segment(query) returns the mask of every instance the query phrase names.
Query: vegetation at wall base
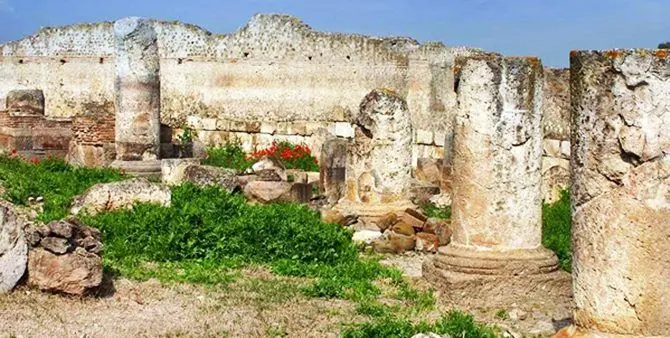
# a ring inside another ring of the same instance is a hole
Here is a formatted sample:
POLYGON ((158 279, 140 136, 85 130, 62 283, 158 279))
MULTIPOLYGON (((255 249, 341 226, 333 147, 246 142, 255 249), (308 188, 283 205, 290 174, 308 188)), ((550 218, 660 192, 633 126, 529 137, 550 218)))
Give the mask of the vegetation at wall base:
POLYGON ((45 222, 62 218, 69 214, 69 208, 74 197, 81 194, 87 189, 95 184, 122 180, 128 177, 113 169, 96 169, 71 166, 60 159, 52 158, 47 158, 43 160, 27 162, 14 152, 9 155, 0 155, 0 181, 4 190, 3 197, 15 204, 22 205, 27 205, 30 198, 42 197, 44 201, 43 210, 38 216, 38 220, 45 222))
POLYGON ((570 195, 569 190, 563 190, 559 200, 552 204, 544 204, 542 212, 543 229, 542 230, 542 244, 547 248, 555 252, 560 260, 561 267, 565 270, 571 272, 572 255, 571 244, 571 235, 572 227, 571 218, 570 195))
POLYGON ((254 163, 254 159, 249 159, 239 143, 237 142, 230 142, 221 146, 208 148, 207 151, 207 157, 201 161, 203 164, 208 165, 226 168, 235 169, 242 172, 249 168, 254 163))
POLYGON ((235 169, 241 172, 247 169, 262 157, 267 156, 272 156, 282 162, 287 169, 297 169, 307 171, 319 171, 318 161, 311 153, 311 149, 305 145, 295 144, 283 141, 281 142, 275 142, 269 147, 265 149, 259 150, 250 154, 246 154, 238 142, 230 142, 221 146, 208 148, 207 154, 207 158, 203 160, 203 164, 227 168, 235 169))

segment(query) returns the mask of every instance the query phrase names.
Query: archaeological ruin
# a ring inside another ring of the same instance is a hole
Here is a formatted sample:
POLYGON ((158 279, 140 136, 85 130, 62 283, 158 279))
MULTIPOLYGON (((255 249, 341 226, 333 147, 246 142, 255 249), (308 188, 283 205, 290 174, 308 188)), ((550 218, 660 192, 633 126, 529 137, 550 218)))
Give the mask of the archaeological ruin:
POLYGON ((0 292, 10 292, 28 271, 27 283, 43 290, 80 295, 102 283, 101 233, 71 218, 87 208, 94 213, 131 207, 136 201, 171 206, 170 188, 187 181, 243 194, 250 203, 299 202, 317 210, 322 220, 352 229, 354 240, 379 253, 428 252, 422 267, 423 276, 449 302, 462 307, 503 307, 508 304, 567 304, 574 312, 572 326, 550 327, 560 337, 670 336, 670 261, 665 255, 670 246, 670 135, 665 128, 670 122, 670 54, 662 50, 575 51, 570 54, 571 69, 546 69, 538 58, 506 56, 474 48, 454 47, 399 37, 376 37, 315 31, 296 17, 261 13, 230 34, 214 34, 194 25, 132 17, 110 22, 41 29, 37 34, 0 46, 0 119, 0 152, 32 159, 58 157, 77 167, 116 168, 134 176, 159 177, 160 187, 141 178, 95 186, 73 201, 70 218, 44 225, 0 203, 0 292), (247 154, 276 145, 280 140, 302 145, 317 155, 319 172, 289 168, 267 155, 242 172, 200 164, 210 148, 236 141, 247 154), (571 191, 573 274, 562 270, 556 254, 542 245, 543 205, 558 201, 564 189, 571 191), (451 207, 450 222, 437 219, 420 212, 425 201, 451 207), (50 280, 54 270, 73 279, 50 280), (179 138, 185 132, 194 136, 185 142, 179 138))

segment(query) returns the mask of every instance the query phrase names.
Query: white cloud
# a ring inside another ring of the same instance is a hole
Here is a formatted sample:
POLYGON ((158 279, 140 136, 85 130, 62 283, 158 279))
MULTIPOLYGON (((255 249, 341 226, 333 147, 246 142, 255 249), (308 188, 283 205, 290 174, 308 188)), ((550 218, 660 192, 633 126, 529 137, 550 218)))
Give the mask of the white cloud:
POLYGON ((9 0, 0 0, 0 12, 9 13, 10 13, 14 12, 14 8, 10 5, 9 0))

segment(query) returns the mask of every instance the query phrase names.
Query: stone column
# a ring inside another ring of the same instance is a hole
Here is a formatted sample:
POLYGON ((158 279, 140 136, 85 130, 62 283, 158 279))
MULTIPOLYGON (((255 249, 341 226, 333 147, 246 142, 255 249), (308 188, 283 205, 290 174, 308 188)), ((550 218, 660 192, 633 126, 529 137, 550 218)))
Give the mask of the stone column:
POLYGON ((380 216, 390 212, 402 211, 413 206, 406 196, 411 182, 411 156, 412 127, 406 101, 390 90, 378 89, 368 94, 362 101, 356 121, 354 140, 347 148, 346 183, 345 193, 336 207, 346 214, 352 213, 363 216, 380 216))
POLYGON ((329 204, 337 203, 344 193, 345 189, 347 150, 347 140, 340 138, 332 138, 325 141, 321 149, 320 158, 320 184, 323 191, 322 192, 326 197, 329 204))
POLYGON ((115 56, 116 60, 116 117, 115 130, 117 166, 130 168, 150 166, 160 173, 160 162, 158 162, 160 146, 160 94, 159 59, 156 33, 152 23, 144 18, 131 17, 118 20, 114 24, 114 31, 116 42, 115 56), (144 161, 144 163, 132 163, 137 161, 144 161))
POLYGON ((668 51, 618 50, 601 52, 591 51, 572 52, 571 57, 571 96, 574 118, 573 123, 571 165, 572 169, 573 273, 576 309, 574 318, 578 331, 588 336, 598 337, 610 334, 638 336, 670 336, 670 130, 670 58, 668 51))
POLYGON ((450 245, 440 248, 438 256, 424 265, 426 277, 441 287, 453 301, 462 304, 508 305, 515 302, 523 302, 534 297, 545 300, 547 296, 570 294, 569 274, 559 271, 558 260, 554 253, 541 246, 541 164, 542 148, 541 111, 542 65, 538 58, 508 58, 493 54, 457 59, 461 77, 458 90, 459 107, 454 132, 452 163, 452 240, 450 245))

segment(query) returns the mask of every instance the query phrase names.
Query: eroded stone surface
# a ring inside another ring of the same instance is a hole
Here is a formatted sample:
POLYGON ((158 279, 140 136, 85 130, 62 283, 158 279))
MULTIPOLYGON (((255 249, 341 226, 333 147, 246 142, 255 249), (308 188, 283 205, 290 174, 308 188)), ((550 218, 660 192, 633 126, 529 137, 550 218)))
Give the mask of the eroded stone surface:
POLYGON ((5 206, 0 206, 0 293, 11 291, 23 276, 26 269, 27 259, 27 245, 24 231, 25 223, 11 210, 5 206))
POLYGON ((411 178, 411 151, 412 129, 406 102, 394 92, 387 90, 374 90, 365 97, 361 103, 360 112, 357 117, 354 140, 347 149, 346 180, 346 193, 339 203, 344 208, 356 210, 362 214, 373 213, 380 215, 386 212, 396 210, 403 211, 409 203, 405 196, 410 186, 411 178), (378 210, 371 212, 366 206, 380 207, 383 213, 378 210))
POLYGON ((159 61, 157 36, 151 21, 135 17, 131 17, 118 20, 114 23, 116 78, 115 84, 116 94, 116 123, 115 132, 117 159, 123 161, 146 160, 155 160, 159 157, 160 137, 160 96, 159 61))
POLYGON ((464 59, 460 74, 459 97, 460 104, 456 122, 453 161, 452 241, 457 244, 492 249, 535 249, 540 245, 541 227, 541 169, 542 143, 540 100, 542 75, 542 67, 539 60, 532 58, 505 58, 495 55, 486 57, 464 59))
POLYGON ((84 210, 91 214, 124 208, 132 208, 133 204, 138 203, 154 203, 163 206, 169 206, 171 203, 171 190, 165 185, 151 183, 145 179, 138 178, 124 181, 109 183, 97 184, 90 188, 83 194, 75 199, 71 211, 75 215, 84 210))
POLYGON ((654 336, 670 336, 670 304, 667 299, 670 288, 670 262, 667 253, 670 249, 670 155, 670 134, 666 131, 670 121, 670 60, 666 51, 618 50, 598 52, 573 52, 571 59, 571 78, 572 105, 576 115, 573 127, 573 155, 571 160, 573 183, 572 191, 574 260, 573 266, 576 309, 575 322, 579 329, 615 334, 654 336))

